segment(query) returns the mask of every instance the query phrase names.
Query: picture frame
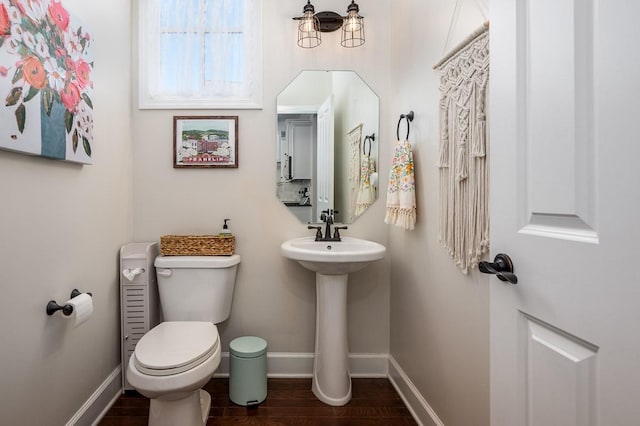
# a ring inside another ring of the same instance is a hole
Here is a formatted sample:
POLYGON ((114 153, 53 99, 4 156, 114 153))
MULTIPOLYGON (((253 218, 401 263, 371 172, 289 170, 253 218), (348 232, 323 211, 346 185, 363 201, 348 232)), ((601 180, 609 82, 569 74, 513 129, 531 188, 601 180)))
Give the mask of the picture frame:
POLYGON ((174 134, 173 143, 173 168, 238 168, 238 116, 173 116, 173 123, 174 134))

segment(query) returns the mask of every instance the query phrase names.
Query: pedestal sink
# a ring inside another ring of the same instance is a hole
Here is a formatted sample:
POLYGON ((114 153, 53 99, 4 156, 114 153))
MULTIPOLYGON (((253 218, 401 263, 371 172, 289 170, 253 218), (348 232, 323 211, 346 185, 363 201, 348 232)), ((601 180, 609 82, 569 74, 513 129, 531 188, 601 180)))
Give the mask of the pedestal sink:
POLYGON ((312 390, 318 399, 327 404, 335 406, 345 405, 351 398, 351 380, 349 370, 347 324, 347 290, 348 274, 362 269, 372 262, 383 258, 387 249, 384 246, 375 242, 343 236, 340 242, 315 241, 314 237, 301 237, 284 242, 281 246, 281 252, 284 257, 295 260, 304 267, 316 273, 316 320, 315 353, 312 390))

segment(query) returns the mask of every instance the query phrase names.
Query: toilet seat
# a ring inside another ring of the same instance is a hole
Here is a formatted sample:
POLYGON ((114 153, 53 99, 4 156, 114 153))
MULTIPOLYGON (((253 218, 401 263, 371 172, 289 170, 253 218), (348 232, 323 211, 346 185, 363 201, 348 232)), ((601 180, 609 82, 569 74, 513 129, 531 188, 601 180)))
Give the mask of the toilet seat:
POLYGON ((218 349, 219 339, 216 325, 209 322, 183 321, 169 321, 160 324, 145 334, 137 344, 132 358, 136 367, 141 373, 153 376, 168 376, 178 374, 194 368, 209 359, 218 349))

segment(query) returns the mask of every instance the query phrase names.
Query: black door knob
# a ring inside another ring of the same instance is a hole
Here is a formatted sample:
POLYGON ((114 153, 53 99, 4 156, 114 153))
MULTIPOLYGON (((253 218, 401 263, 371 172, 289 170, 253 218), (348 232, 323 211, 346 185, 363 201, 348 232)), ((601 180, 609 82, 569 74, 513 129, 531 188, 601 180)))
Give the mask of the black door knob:
POLYGON ((505 254, 497 254, 494 259, 494 262, 489 262, 483 261, 479 262, 479 269, 482 273, 495 274, 501 281, 508 282, 512 284, 517 284, 517 276, 512 272, 514 271, 513 264, 509 256, 505 254))

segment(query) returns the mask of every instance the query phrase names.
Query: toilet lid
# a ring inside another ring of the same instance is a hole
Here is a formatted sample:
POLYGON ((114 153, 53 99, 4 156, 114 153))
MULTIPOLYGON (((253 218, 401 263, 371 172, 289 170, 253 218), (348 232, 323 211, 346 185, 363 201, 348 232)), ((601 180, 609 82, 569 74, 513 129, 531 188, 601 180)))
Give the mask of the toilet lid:
POLYGON ((210 322, 180 321, 171 321, 159 324, 142 337, 136 346, 134 353, 134 361, 138 369, 143 373, 158 376, 177 374, 191 369, 205 361, 216 351, 218 344, 218 333, 216 325, 210 322))

